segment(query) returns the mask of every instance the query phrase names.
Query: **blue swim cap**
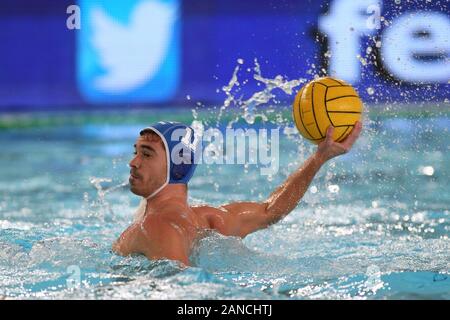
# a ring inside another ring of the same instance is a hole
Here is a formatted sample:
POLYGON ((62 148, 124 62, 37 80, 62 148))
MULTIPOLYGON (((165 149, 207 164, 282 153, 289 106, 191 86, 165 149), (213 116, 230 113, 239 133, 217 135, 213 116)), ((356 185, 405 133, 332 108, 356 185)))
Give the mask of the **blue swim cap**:
POLYGON ((141 130, 140 133, 141 136, 150 131, 156 133, 162 140, 166 150, 167 166, 167 176, 165 184, 150 196, 156 195, 155 194, 168 184, 187 184, 191 178, 196 168, 195 157, 197 149, 196 137, 192 128, 182 123, 176 122, 159 122, 141 130))

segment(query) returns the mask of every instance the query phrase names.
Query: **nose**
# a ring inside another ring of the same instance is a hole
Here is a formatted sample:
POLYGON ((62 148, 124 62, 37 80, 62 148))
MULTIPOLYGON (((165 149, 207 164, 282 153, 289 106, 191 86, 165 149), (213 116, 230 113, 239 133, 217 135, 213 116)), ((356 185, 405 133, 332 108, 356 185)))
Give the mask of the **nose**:
POLYGON ((138 155, 136 155, 129 163, 129 167, 138 169, 140 165, 140 161, 138 155))

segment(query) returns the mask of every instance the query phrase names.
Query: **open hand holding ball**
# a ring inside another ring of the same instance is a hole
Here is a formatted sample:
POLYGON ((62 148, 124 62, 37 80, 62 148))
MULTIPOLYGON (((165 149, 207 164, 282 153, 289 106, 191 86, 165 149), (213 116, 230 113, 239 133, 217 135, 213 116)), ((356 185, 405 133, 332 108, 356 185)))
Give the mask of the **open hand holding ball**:
POLYGON ((357 139, 362 129, 362 125, 360 121, 363 108, 363 104, 356 91, 352 86, 341 80, 328 77, 322 77, 314 80, 308 83, 300 89, 296 96, 293 106, 293 115, 296 126, 303 137, 318 145, 317 153, 326 161, 334 157, 349 151, 354 143, 357 139))
POLYGON ((346 153, 350 150, 352 146, 359 136, 362 129, 362 123, 359 121, 357 121, 349 135, 341 142, 335 142, 333 139, 335 129, 331 126, 328 127, 325 140, 319 143, 317 153, 321 157, 324 162, 332 158, 342 154, 346 153))

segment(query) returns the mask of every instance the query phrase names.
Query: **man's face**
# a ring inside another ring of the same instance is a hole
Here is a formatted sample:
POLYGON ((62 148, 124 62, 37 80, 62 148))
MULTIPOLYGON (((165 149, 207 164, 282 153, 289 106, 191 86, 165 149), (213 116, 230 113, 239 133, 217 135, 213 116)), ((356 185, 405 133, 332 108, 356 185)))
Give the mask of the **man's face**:
POLYGON ((135 157, 129 162, 130 170, 130 176, 129 180, 131 192, 140 196, 147 197, 150 195, 165 183, 167 174, 167 163, 165 149, 161 139, 157 134, 150 132, 138 138, 135 145, 135 157))

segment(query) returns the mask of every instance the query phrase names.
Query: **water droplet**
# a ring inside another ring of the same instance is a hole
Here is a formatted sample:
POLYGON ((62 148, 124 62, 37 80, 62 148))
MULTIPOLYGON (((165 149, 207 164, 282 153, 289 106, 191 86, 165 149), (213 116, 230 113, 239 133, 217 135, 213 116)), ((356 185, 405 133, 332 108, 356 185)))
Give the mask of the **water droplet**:
POLYGON ((236 60, 238 61, 237 62, 242 65, 244 62, 244 60, 240 58, 236 60))
POLYGON ((248 113, 247 112, 244 116, 245 121, 249 124, 254 124, 255 120, 255 116, 252 114, 248 113))
POLYGON ((312 186, 310 189, 311 193, 315 194, 316 193, 318 192, 318 188, 316 186, 312 186))
POLYGON ((187 95, 186 98, 187 100, 191 100, 191 99, 190 95, 187 95))
POLYGON ((332 193, 338 193, 340 189, 338 185, 329 185, 328 188, 329 192, 332 193))
POLYGON ((401 5, 401 0, 395 0, 395 4, 399 5, 400 3, 401 5))
POLYGON ((362 56, 358 54, 357 56, 356 56, 363 66, 367 65, 367 61, 362 57, 360 57, 362 56))
POLYGON ((375 91, 372 87, 368 87, 367 90, 366 90, 369 95, 372 95, 376 92, 375 91))
POLYGON ((381 47, 382 43, 381 41, 377 41, 376 43, 376 47, 379 48, 381 47))
POLYGON ((429 176, 433 176, 435 171, 433 167, 431 166, 421 166, 423 167, 419 167, 419 172, 423 175, 429 176))

